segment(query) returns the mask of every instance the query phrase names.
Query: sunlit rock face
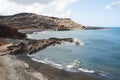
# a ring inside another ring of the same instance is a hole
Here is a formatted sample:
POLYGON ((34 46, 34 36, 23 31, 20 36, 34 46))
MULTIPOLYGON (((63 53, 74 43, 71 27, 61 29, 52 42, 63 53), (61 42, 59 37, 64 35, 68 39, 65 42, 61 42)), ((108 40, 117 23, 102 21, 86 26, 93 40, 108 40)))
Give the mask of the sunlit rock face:
POLYGON ((3 23, 7 25, 14 26, 18 29, 45 29, 60 30, 78 30, 85 29, 85 26, 82 25, 75 22, 69 18, 62 18, 54 17, 39 15, 32 13, 20 13, 18 14, 17 14, 9 16, 0 16, 0 23, 3 23))

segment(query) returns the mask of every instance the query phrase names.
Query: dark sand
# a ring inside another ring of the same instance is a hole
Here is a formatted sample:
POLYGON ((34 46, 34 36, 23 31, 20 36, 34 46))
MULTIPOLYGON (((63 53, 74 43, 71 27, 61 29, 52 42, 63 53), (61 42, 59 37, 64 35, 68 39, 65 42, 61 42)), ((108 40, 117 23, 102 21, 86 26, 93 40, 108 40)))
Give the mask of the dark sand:
POLYGON ((17 57, 23 61, 25 61, 30 67, 30 69, 32 69, 41 73, 47 77, 48 77, 48 80, 101 80, 103 79, 96 78, 88 75, 81 72, 70 72, 63 70, 58 69, 46 64, 45 64, 31 60, 32 59, 25 54, 19 54, 21 55, 16 55, 17 57))

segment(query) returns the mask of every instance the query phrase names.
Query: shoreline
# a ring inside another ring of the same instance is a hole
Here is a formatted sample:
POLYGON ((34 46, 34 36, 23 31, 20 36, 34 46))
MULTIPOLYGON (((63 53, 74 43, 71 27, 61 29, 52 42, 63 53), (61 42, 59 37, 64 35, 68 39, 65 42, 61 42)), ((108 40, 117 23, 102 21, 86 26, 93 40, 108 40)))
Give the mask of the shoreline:
POLYGON ((30 57, 25 54, 19 54, 15 56, 19 57, 17 58, 23 61, 29 65, 31 69, 32 69, 41 73, 45 76, 46 76, 50 79, 48 80, 102 80, 102 79, 91 76, 86 74, 82 72, 70 72, 63 70, 50 66, 50 65, 39 62, 33 61, 30 57))
POLYGON ((65 38, 61 39, 57 38, 48 38, 50 39, 36 40, 31 40, 31 39, 19 41, 19 39, 16 45, 11 46, 15 52, 12 52, 12 53, 0 56, 0 65, 3 65, 0 68, 0 70, 1 74, 0 79, 5 80, 7 80, 3 78, 6 78, 10 80, 14 80, 12 79, 19 80, 19 79, 26 80, 102 80, 102 79, 91 76, 86 74, 82 72, 69 72, 64 70, 58 69, 47 64, 46 64, 39 62, 34 61, 28 56, 27 55, 30 50, 31 50, 31 53, 45 49, 45 48, 50 46, 53 45, 53 46, 57 44, 61 44, 63 42, 61 41, 69 42, 73 42, 73 39, 71 38, 65 38), (6 75, 6 72, 9 72, 9 76, 6 75), (2 75, 2 71, 3 69, 5 73, 3 74, 2 75), (31 42, 30 43, 30 44, 27 43, 31 42), (24 42, 27 41, 29 42, 24 42), (13 54, 16 53, 18 54, 13 54), (29 46, 29 50, 28 48, 29 46), (3 61, 5 62, 2 62, 3 61))
POLYGON ((19 54, 15 55, 5 54, 7 55, 0 56, 0 79, 5 80, 9 80, 7 79, 12 80, 102 80, 102 79, 91 76, 86 74, 82 72, 70 72, 63 70, 50 66, 50 65, 39 62, 34 61, 28 56, 26 55, 28 54, 19 54))

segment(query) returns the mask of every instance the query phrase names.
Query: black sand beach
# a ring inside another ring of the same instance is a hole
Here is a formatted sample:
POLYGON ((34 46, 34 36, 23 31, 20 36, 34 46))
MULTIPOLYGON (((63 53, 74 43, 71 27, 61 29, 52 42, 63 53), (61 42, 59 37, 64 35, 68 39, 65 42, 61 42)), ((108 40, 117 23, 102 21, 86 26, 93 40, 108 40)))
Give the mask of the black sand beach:
POLYGON ((19 59, 26 62, 30 67, 32 69, 41 73, 45 76, 48 77, 48 80, 101 80, 101 79, 90 76, 87 75, 81 72, 66 72, 68 71, 58 69, 46 64, 45 64, 31 60, 32 59, 25 54, 21 54, 23 55, 20 54, 18 55, 16 55, 19 59))

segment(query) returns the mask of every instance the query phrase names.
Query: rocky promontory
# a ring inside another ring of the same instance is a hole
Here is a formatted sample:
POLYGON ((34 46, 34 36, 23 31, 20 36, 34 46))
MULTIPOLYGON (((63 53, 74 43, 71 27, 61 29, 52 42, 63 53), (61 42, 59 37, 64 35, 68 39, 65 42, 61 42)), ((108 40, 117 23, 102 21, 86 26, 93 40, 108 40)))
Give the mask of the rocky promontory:
POLYGON ((47 47, 52 46, 50 45, 55 46, 57 44, 61 44, 65 42, 74 42, 74 39, 72 38, 51 38, 47 39, 43 39, 39 40, 27 39, 22 41, 18 41, 18 43, 13 43, 13 45, 8 47, 8 53, 11 54, 17 54, 26 53, 29 54, 27 53, 31 54, 46 48, 47 47))

